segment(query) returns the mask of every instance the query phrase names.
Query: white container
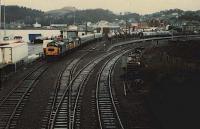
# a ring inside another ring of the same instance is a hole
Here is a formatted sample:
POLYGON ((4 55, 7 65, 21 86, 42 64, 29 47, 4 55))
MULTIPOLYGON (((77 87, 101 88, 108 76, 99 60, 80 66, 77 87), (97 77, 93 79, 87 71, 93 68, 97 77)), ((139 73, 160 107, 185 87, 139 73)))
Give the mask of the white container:
POLYGON ((11 44, 0 46, 0 64, 14 64, 20 61, 25 60, 23 61, 27 60, 28 56, 28 47, 27 43, 15 43, 11 44))

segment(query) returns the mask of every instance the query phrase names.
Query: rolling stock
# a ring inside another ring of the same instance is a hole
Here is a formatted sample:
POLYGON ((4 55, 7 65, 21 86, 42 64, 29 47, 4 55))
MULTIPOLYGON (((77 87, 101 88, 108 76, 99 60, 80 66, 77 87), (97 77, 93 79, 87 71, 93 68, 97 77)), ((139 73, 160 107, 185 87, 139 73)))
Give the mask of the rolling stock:
POLYGON ((76 49, 88 43, 90 43, 94 41, 101 40, 103 37, 104 36, 100 33, 89 34, 80 36, 78 36, 78 34, 76 30, 71 30, 67 32, 67 36, 62 34, 66 34, 62 32, 61 31, 61 36, 56 40, 51 41, 46 44, 46 49, 45 47, 44 53, 48 60, 53 59, 51 58, 56 58, 60 57, 64 55, 69 51, 76 49), (63 38, 63 37, 67 37, 68 38, 63 38))
POLYGON ((47 44, 53 41, 54 40, 44 40, 42 47, 43 47, 43 53, 46 54, 46 52, 47 44))
MULTIPOLYGON (((71 29, 65 32, 61 31, 61 35, 56 39, 52 41, 47 43, 45 50, 44 48, 44 53, 47 58, 58 57, 60 57, 64 55, 69 51, 76 49, 86 44, 102 39, 104 35, 101 33, 96 33, 84 35, 78 36, 78 31, 76 27, 71 27, 71 29)), ((161 37, 170 36, 172 35, 170 31, 160 31, 142 32, 136 32, 136 31, 127 34, 130 37, 138 38, 142 38, 161 37)), ((117 32, 109 33, 108 33, 107 37, 109 37, 109 39, 116 38, 122 38, 126 37, 126 34, 125 32, 121 31, 115 31, 117 32)))
POLYGON ((65 53, 68 49, 69 48, 67 43, 66 42, 58 41, 53 41, 47 44, 46 52, 46 56, 53 56, 51 57, 61 56, 65 54, 65 53))
POLYGON ((124 38, 125 40, 125 37, 134 38, 146 38, 157 37, 161 37, 172 36, 172 33, 169 31, 153 31, 145 32, 139 31, 127 32, 127 33, 123 31, 118 31, 116 32, 115 32, 109 35, 108 37, 113 38, 124 38))
POLYGON ((170 36, 173 34, 171 32, 167 31, 158 31, 154 32, 142 32, 143 34, 143 38, 154 37, 161 37, 170 36))

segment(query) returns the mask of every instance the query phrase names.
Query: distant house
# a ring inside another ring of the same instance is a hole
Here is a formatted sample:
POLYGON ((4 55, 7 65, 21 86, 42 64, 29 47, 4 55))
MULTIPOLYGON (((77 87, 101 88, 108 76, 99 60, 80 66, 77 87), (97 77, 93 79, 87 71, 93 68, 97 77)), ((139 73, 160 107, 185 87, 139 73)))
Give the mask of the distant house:
POLYGON ((95 29, 96 27, 97 31, 98 32, 106 34, 111 32, 112 33, 113 33, 120 29, 120 26, 116 24, 110 23, 107 21, 103 21, 103 20, 99 22, 95 25, 94 26, 95 29))
POLYGON ((50 26, 52 27, 59 28, 67 28, 67 24, 51 24, 50 26))
POLYGON ((41 28, 42 27, 41 24, 40 25, 37 21, 34 25, 33 23, 33 27, 36 28, 41 28))
POLYGON ((186 23, 182 25, 183 31, 186 32, 192 32, 199 31, 200 33, 200 23, 186 23))

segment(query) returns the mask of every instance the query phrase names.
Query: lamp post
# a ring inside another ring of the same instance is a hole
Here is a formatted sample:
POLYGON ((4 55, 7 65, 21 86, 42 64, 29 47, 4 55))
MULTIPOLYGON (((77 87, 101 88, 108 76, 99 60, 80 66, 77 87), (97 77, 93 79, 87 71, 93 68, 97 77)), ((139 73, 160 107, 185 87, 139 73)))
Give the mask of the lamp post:
POLYGON ((86 27, 85 31, 85 35, 87 35, 88 29, 88 24, 87 26, 88 22, 86 20, 86 26, 84 27, 86 27))

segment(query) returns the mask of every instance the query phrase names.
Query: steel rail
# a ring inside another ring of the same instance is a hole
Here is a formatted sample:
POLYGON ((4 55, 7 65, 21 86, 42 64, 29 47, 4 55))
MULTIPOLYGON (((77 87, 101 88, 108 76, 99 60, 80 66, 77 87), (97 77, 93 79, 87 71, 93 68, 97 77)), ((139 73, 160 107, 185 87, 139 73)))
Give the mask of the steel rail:
POLYGON ((106 121, 106 119, 102 120, 102 115, 103 111, 104 113, 106 112, 112 114, 111 112, 115 113, 115 114, 117 118, 112 118, 114 117, 113 115, 109 116, 109 115, 106 117, 110 117, 109 120, 113 122, 109 123, 106 123, 108 127, 109 125, 111 129, 112 128, 117 128, 117 125, 120 125, 120 128, 123 129, 125 129, 124 128, 117 110, 114 100, 113 93, 111 85, 111 75, 116 63, 122 55, 123 55, 131 51, 132 50, 127 50, 121 53, 121 54, 116 56, 112 59, 108 60, 102 67, 99 74, 96 85, 97 85, 96 90, 96 101, 97 111, 99 123, 100 129, 105 129, 106 127, 105 123, 101 122, 104 121, 106 121), (111 104, 113 105, 106 105, 104 112, 101 108, 103 107, 105 103, 113 103, 111 104), (118 120, 119 124, 113 123, 111 123, 118 120), (109 106, 110 106, 109 111, 110 112, 107 112, 109 106), (102 97, 106 100, 99 100, 102 99, 102 97), (114 111, 112 111, 112 108, 114 108, 114 111), (104 103, 101 102, 104 101, 106 102, 104 103), (104 86, 101 85, 99 84, 103 84, 104 86), (105 85, 109 84, 108 85, 108 86, 105 85), (100 95, 103 95, 101 96, 100 98, 100 95), (100 112, 102 111, 102 113, 100 112), (103 93, 100 93, 101 92, 103 93))

